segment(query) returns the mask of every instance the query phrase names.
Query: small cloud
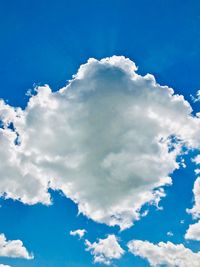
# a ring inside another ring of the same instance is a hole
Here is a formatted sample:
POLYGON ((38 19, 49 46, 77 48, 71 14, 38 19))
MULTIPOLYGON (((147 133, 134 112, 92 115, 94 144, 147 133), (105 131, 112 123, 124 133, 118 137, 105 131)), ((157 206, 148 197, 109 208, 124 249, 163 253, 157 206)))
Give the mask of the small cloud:
POLYGON ((192 158, 192 162, 193 162, 197 165, 199 165, 200 163, 200 155, 199 153, 196 157, 192 158))
POLYGON ((70 235, 73 236, 77 236, 81 239, 86 233, 87 231, 84 229, 76 229, 78 230, 70 231, 70 235))
POLYGON ((30 97, 34 94, 32 94, 32 89, 28 89, 25 95, 29 97, 30 97))
POLYGON ((180 164, 180 166, 183 166, 181 167, 186 168, 187 167, 185 163, 185 161, 182 157, 180 164))
POLYGON ((190 95, 191 98, 194 103, 197 102, 199 102, 200 100, 200 91, 199 89, 196 93, 196 96, 190 95))
POLYGON ((111 234, 113 235, 108 235, 108 237, 104 239, 99 239, 98 242, 91 243, 90 241, 86 240, 85 243, 86 247, 86 251, 90 251, 91 253, 94 257, 94 263, 99 263, 107 265, 111 265, 112 264, 112 260, 116 259, 120 259, 124 253, 125 252, 121 247, 118 242, 118 240, 115 235, 111 234))
POLYGON ((141 217, 144 217, 148 215, 149 211, 150 210, 145 210, 142 214, 141 212, 141 217))
POLYGON ((174 235, 172 231, 168 231, 167 234, 167 236, 173 236, 174 235))
POLYGON ((196 175, 200 174, 200 169, 195 169, 194 171, 196 175))

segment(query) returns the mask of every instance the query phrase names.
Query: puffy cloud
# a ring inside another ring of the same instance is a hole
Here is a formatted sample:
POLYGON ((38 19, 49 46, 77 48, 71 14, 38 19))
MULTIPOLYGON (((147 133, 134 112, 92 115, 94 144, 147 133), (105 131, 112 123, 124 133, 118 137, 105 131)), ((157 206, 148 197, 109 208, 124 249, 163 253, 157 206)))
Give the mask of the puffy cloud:
POLYGON ((0 267, 10 267, 12 266, 1 264, 0 263, 0 267))
POLYGON ((87 251, 91 251, 91 253, 94 257, 94 263, 102 263, 108 265, 110 265, 114 259, 120 259, 124 253, 124 251, 119 244, 117 239, 115 235, 108 235, 108 237, 104 239, 99 239, 99 241, 98 242, 90 243, 87 239, 85 242, 87 251))
POLYGON ((29 259, 33 259, 33 255, 29 253, 25 247, 24 246, 22 241, 20 240, 6 240, 6 238, 4 234, 0 234, 0 257, 4 257, 19 258, 29 259))
MULTIPOLYGON (((200 219, 200 180, 200 176, 195 180, 193 190, 194 200, 194 204, 192 208, 191 209, 187 209, 187 212, 191 214, 194 220, 195 219, 200 219)), ((187 239, 200 241, 200 220, 198 222, 190 225, 186 232, 185 237, 187 239)), ((196 163, 196 165, 199 165, 200 163, 200 155, 197 155, 192 161, 196 163)), ((198 176, 200 170, 196 168, 195 172, 198 176)))
POLYGON ((197 221, 199 222, 189 225, 189 227, 186 232, 185 237, 187 239, 200 241, 200 221, 197 221))
POLYGON ((162 265, 170 267, 199 267, 200 257, 200 252, 196 253, 187 248, 182 244, 174 244, 170 242, 165 243, 163 242, 159 242, 158 244, 154 244, 147 241, 135 240, 128 242, 128 247, 130 252, 134 254, 135 256, 139 256, 147 260, 151 266, 156 267, 162 265))
POLYGON ((180 95, 175 95, 171 88, 157 84, 153 76, 149 74, 141 76, 136 73, 137 69, 132 61, 123 57, 113 57, 100 60, 90 59, 86 64, 81 66, 77 73, 66 87, 56 92, 52 92, 48 86, 38 87, 35 95, 31 96, 25 109, 15 108, 8 105, 1 101, 0 110, 0 116, 2 123, 0 134, 1 149, 0 154, 0 194, 8 198, 18 199, 24 203, 33 204, 40 202, 46 204, 52 203, 48 189, 60 190, 68 197, 78 204, 79 211, 93 220, 110 225, 118 225, 123 229, 131 226, 133 222, 141 217, 140 212, 141 207, 146 203, 158 205, 160 198, 165 196, 163 186, 171 184, 170 174, 180 166, 176 159, 181 153, 182 145, 192 148, 200 147, 200 119, 190 114, 192 110, 188 102, 180 95))
POLYGON ((187 212, 191 214, 192 214, 193 218, 195 219, 200 218, 200 177, 197 177, 197 179, 195 181, 193 189, 194 199, 194 204, 192 208, 191 209, 187 209, 187 212))
POLYGON ((199 154, 194 158, 192 159, 193 163, 194 161, 196 165, 199 165, 200 163, 200 154, 199 154))
POLYGON ((79 238, 82 238, 85 234, 87 231, 84 229, 76 229, 78 230, 70 231, 70 235, 75 236, 79 236, 79 238))
MULTIPOLYGON (((191 209, 187 209, 187 212, 191 214, 194 219, 199 219, 200 217, 200 177, 197 177, 196 181, 195 181, 193 189, 194 199, 194 204, 192 208, 191 209)), ((200 242, 200 230, 197 228, 200 228, 200 221, 197 222, 197 223, 190 225, 189 226, 188 230, 186 231, 185 238, 188 239, 199 240, 200 242)), ((197 165, 200 165, 200 154, 191 160, 197 165)), ((197 175, 200 173, 200 169, 196 168, 198 169, 195 169, 195 174, 197 175)))
MULTIPOLYGON (((194 204, 192 208, 187 210, 188 213, 192 214, 193 218, 196 219, 200 218, 200 177, 197 177, 197 178, 194 183, 193 191, 194 199, 194 204)), ((200 154, 191 160, 197 165, 199 165, 200 163, 200 154)), ((198 175, 200 171, 200 169, 196 168, 198 169, 195 169, 195 174, 198 175)))

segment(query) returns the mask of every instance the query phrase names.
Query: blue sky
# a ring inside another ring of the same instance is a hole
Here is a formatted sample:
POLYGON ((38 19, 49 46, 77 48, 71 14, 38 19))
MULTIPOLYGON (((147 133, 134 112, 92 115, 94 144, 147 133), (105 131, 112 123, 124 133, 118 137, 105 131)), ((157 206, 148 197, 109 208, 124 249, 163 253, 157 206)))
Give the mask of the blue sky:
MULTIPOLYGON (((60 0, 54 1, 48 0, 12 1, 0 0, 0 96, 11 106, 25 108, 29 98, 25 93, 36 86, 48 84, 54 92, 66 85, 67 81, 71 79, 73 74, 77 73, 78 68, 90 58, 101 59, 115 55, 129 57, 138 67, 137 73, 144 75, 148 73, 153 74, 159 84, 171 87, 179 94, 183 95, 190 103, 195 113, 199 111, 199 102, 192 102, 190 95, 195 96, 200 87, 199 69, 200 55, 200 5, 199 1, 147 1, 89 0, 83 1, 60 0)), ((8 240, 21 239, 27 250, 34 253, 34 259, 30 260, 18 258, 0 257, 0 263, 16 267, 87 267, 94 266, 92 254, 85 250, 84 239, 80 240, 68 233, 72 230, 81 229, 87 229, 86 238, 94 243, 98 238, 104 238, 109 234, 114 234, 119 237, 121 247, 127 252, 120 259, 114 261, 114 266, 123 267, 131 266, 140 267, 150 266, 147 261, 135 256, 127 251, 127 243, 132 239, 145 240, 155 243, 171 241, 176 244, 182 243, 196 253, 200 248, 200 242, 185 240, 184 235, 190 224, 195 223, 191 215, 186 213, 186 208, 192 208, 194 197, 192 191, 196 177, 194 173, 195 163, 190 161, 199 153, 196 149, 192 149, 188 154, 184 156, 187 167, 176 170, 172 175, 173 185, 165 187, 166 196, 158 203, 164 210, 159 210, 154 206, 145 205, 150 208, 148 215, 142 218, 129 228, 119 232, 119 226, 110 227, 104 223, 99 223, 78 213, 77 205, 69 198, 59 191, 49 189, 54 203, 49 206, 40 204, 28 205, 11 199, 5 200, 2 196, 0 200, 1 208, 0 233, 4 233, 8 240), (169 231, 173 232, 173 236, 166 235, 169 231), (185 220, 181 225, 180 220, 185 220)), ((96 263, 97 267, 103 265, 96 263)))

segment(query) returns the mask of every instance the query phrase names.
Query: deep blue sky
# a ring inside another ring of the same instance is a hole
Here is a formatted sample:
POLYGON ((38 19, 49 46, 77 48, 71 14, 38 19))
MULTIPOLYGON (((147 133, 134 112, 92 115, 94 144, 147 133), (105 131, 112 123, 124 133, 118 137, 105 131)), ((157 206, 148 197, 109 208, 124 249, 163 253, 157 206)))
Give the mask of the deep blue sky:
MULTIPOLYGON (((0 96, 14 106, 25 106, 27 99, 25 92, 36 84, 48 84, 55 90, 65 85, 81 64, 91 57, 100 58, 115 55, 124 55, 135 61, 140 73, 144 74, 148 72, 154 74, 158 82, 163 85, 168 85, 174 88, 176 92, 183 94, 188 100, 200 87, 200 5, 200 1, 172 0, 137 1, 133 0, 89 0, 80 1, 72 0, 26 0, 22 1, 0 0, 0 96)), ((1 200, 0 218, 0 232, 4 232, 9 239, 22 239, 26 247, 35 254, 35 259, 31 261, 21 260, 1 259, 0 263, 10 264, 14 267, 93 267, 91 254, 85 252, 83 243, 68 234, 71 229, 85 228, 89 231, 87 237, 94 241, 98 237, 102 237, 107 233, 118 233, 117 228, 112 228, 92 222, 81 215, 77 217, 77 207, 71 201, 54 192, 54 205, 47 207, 40 205, 29 207, 16 202, 1 200)), ((191 218, 185 214, 185 208, 191 207, 192 195, 191 191, 195 177, 192 175, 194 166, 188 161, 188 168, 179 170, 173 175, 174 181, 174 186, 167 189, 168 195, 162 202, 165 211, 157 211, 153 208, 148 216, 141 221, 137 222, 136 226, 119 234, 122 239, 122 247, 132 238, 145 239, 156 242, 169 240, 165 233, 171 230, 177 233, 170 239, 174 242, 182 242, 184 233, 191 218), (186 223, 182 225, 178 222, 182 219, 186 219, 186 223), (178 193, 180 203, 176 198, 178 193)), ((137 267, 148 266, 145 262, 127 254, 115 265, 119 267, 133 266, 137 267)), ((198 104, 194 104, 194 110, 198 109, 198 104)), ((193 248, 197 248, 197 244, 193 244, 193 248)))
POLYGON ((200 54, 199 50, 200 42, 200 34, 199 30, 200 20, 200 6, 199 1, 167 1, 161 0, 147 1, 105 1, 101 0, 81 1, 53 1, 49 0, 19 1, 0 0, 0 69, 1 97, 7 98, 15 104, 24 104, 24 92, 35 83, 48 83, 56 90, 66 82, 76 71, 80 64, 84 63, 89 57, 101 58, 115 54, 128 56, 136 62, 141 73, 149 72, 154 74, 161 83, 171 85, 178 91, 196 91, 199 86, 199 68, 200 54))

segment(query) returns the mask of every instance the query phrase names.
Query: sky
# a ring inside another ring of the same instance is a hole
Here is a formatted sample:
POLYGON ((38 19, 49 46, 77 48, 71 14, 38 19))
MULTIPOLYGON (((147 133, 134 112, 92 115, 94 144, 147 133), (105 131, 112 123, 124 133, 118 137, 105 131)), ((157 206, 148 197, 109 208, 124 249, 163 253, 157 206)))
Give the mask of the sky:
POLYGON ((0 0, 0 192, 0 267, 89 267, 94 266, 139 267, 158 266, 199 267, 200 257, 200 158, 200 114, 200 80, 199 75, 200 49, 200 1, 157 0, 153 1, 143 0, 87 0, 83 1, 67 0, 41 0, 18 1, 0 0))

